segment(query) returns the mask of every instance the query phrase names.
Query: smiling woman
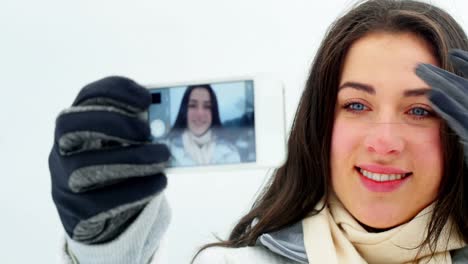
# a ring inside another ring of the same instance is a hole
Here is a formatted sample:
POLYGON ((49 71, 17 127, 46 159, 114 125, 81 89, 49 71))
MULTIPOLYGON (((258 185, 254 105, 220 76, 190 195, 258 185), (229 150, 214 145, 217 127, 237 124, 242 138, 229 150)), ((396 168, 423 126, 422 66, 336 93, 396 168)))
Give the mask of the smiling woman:
POLYGON ((433 55, 429 45, 422 39, 410 33, 378 33, 370 34, 356 41, 350 48, 345 59, 337 99, 331 149, 331 175, 333 189, 339 199, 351 214, 362 224, 376 228, 389 228, 406 222, 435 200, 441 183, 443 163, 443 152, 440 138, 441 120, 436 117, 426 94, 429 88, 413 71, 419 63, 439 64, 433 55))
POLYGON ((186 166, 216 164, 227 164, 240 162, 240 157, 238 152, 232 144, 223 138, 223 128, 220 117, 217 97, 210 84, 201 84, 199 85, 188 86, 183 95, 180 108, 173 126, 169 134, 167 142, 172 156, 171 161, 172 166, 186 166))
POLYGON ((200 136, 204 134, 211 126, 212 121, 211 106, 211 101, 210 94, 207 90, 200 87, 193 90, 190 95, 189 100, 187 118, 188 129, 196 136, 200 136))
MULTIPOLYGON (((460 26, 444 11, 430 4, 417 1, 371 0, 361 2, 332 24, 315 58, 291 131, 288 144, 288 157, 284 165, 278 169, 250 211, 235 226, 228 240, 205 246, 195 259, 195 263, 216 263, 209 260, 218 258, 236 263, 316 263, 447 263, 458 261, 468 241, 468 223, 466 202, 468 190, 464 182, 467 172, 462 143, 445 121, 440 118, 429 98, 432 88, 414 73, 419 64, 428 64, 450 71, 454 70, 449 59, 449 50, 456 48, 468 50, 467 38, 460 26)), ((457 131, 459 137, 467 133, 462 128, 457 131)))
MULTIPOLYGON (((334 264, 343 263, 468 263, 468 167, 468 50, 467 38, 463 30, 448 13, 430 4, 408 0, 363 0, 332 24, 315 57, 288 139, 288 155, 284 164, 276 170, 249 212, 238 221, 227 240, 204 246, 192 260, 197 263, 246 263, 267 264, 320 263, 334 264)), ((57 119, 55 142, 49 157, 53 197, 68 236, 62 251, 67 259, 77 259, 82 263, 155 263, 154 255, 168 224, 169 215, 162 191, 167 183, 162 169, 170 154, 165 145, 148 143, 150 127, 138 118, 151 104, 151 96, 147 90, 128 78, 110 77, 89 84, 80 92, 72 107, 62 112, 57 119)), ((215 132, 221 127, 216 96, 209 85, 194 85, 186 89, 172 135, 180 144, 171 146, 170 152, 174 156, 187 150, 191 162, 203 163, 222 156, 214 153, 221 144, 215 132)))

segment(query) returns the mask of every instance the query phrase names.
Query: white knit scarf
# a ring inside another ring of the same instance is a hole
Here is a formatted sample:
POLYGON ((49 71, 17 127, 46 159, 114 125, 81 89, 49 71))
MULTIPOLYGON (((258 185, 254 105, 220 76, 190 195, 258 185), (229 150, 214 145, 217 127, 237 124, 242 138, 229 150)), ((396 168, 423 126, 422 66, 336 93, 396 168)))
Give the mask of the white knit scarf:
POLYGON ((202 135, 201 136, 197 136, 192 133, 188 130, 185 130, 182 135, 183 146, 185 150, 196 164, 202 165, 209 164, 212 158, 214 149, 216 144, 213 136, 211 130, 209 130, 202 135))
MULTIPOLYGON (((433 204, 428 206, 409 222, 380 233, 369 233, 354 219, 335 196, 331 195, 327 206, 317 215, 309 216, 302 221, 304 236, 304 242, 307 256, 311 263, 322 263, 333 264, 344 263, 348 264, 377 263, 413 263, 418 252, 418 247, 427 235, 427 227, 432 214, 433 204)), ((451 263, 450 250, 461 248, 466 245, 456 231, 455 227, 451 228, 451 221, 447 221, 438 239, 434 257, 430 259, 431 252, 428 247, 424 247, 419 253, 416 263, 451 263)), ((323 204, 323 199, 315 208, 321 208, 323 204)))

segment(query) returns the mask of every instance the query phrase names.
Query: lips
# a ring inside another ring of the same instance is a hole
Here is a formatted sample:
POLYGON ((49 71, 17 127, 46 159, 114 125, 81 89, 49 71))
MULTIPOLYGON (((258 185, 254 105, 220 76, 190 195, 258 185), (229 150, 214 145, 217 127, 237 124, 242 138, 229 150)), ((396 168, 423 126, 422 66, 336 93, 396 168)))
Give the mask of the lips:
POLYGON ((206 125, 207 122, 204 121, 192 120, 192 122, 194 125, 201 126, 206 125))
POLYGON ((412 172, 406 170, 394 167, 386 166, 375 164, 359 164, 357 167, 364 170, 368 171, 372 173, 387 174, 407 174, 412 172))
POLYGON ((408 171, 397 168, 385 166, 370 164, 372 165, 364 165, 356 166, 355 168, 358 172, 360 176, 361 181, 366 188, 370 191, 375 192, 389 192, 393 191, 397 189, 404 184, 413 173, 408 171))
POLYGON ((377 181, 381 182, 386 181, 399 180, 407 176, 409 176, 410 173, 397 174, 387 174, 375 173, 365 170, 361 168, 357 168, 360 173, 364 176, 375 181, 377 181))

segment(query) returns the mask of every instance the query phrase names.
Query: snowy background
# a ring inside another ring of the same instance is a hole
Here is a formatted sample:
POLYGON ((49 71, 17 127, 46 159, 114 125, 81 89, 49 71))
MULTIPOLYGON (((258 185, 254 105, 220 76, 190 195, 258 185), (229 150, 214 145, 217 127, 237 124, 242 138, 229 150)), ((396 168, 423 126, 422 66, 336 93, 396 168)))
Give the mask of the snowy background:
MULTIPOLYGON (((302 0, 287 1, 267 0, 246 0, 150 1, 92 0, 70 1, 48 0, 38 1, 0 0, 0 155, 1 172, 0 197, 0 263, 53 263, 58 255, 59 241, 63 231, 50 194, 50 180, 47 159, 52 143, 55 117, 59 111, 69 106, 82 86, 90 82, 108 75, 128 76, 141 83, 179 82, 186 80, 200 80, 264 72, 272 73, 285 83, 286 124, 289 129, 313 57, 326 29, 332 21, 355 1, 341 0, 318 1, 302 0)), ((263 170, 229 171, 199 175, 169 175, 168 197, 172 206, 173 220, 165 241, 167 258, 173 263, 187 263, 197 247, 213 239, 213 233, 224 237, 239 217, 247 211, 269 172, 263 170)), ((468 4, 465 0, 433 0, 454 15, 468 31, 466 14, 468 4)))

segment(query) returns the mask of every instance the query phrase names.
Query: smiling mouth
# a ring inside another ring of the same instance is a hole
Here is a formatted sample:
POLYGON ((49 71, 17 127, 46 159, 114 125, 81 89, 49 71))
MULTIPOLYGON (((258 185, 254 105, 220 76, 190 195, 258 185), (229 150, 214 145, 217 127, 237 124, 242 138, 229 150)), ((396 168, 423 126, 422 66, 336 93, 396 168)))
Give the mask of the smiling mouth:
POLYGON ((207 123, 206 122, 202 122, 197 121, 193 122, 194 125, 199 126, 203 126, 207 123))
POLYGON ((387 182, 392 181, 401 180, 413 174, 412 172, 405 173, 401 174, 388 174, 376 173, 368 171, 358 167, 354 168, 363 176, 368 179, 378 182, 387 182))

